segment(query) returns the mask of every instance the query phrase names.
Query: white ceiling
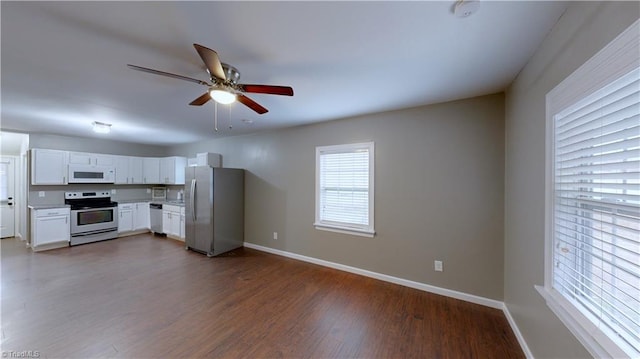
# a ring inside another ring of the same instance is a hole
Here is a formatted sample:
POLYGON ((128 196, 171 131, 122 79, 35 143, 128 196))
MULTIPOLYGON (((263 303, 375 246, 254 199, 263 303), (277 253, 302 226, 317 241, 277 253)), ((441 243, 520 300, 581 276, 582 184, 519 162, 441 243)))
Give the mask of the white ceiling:
POLYGON ((85 137, 100 136, 91 132, 91 121, 113 123, 112 133, 106 138, 149 144, 176 144, 422 105, 500 92, 510 84, 567 7, 565 2, 483 1, 478 12, 469 18, 456 18, 452 12, 454 1, 430 2, 45 2, 15 2, 1 1, 1 93, 2 129, 85 137), (219 132, 214 132, 214 101, 200 107, 188 106, 189 102, 205 92, 206 87, 193 83, 127 69, 129 63, 208 81, 203 63, 193 47, 194 42, 218 51, 220 59, 241 71, 240 82, 292 86, 295 92, 293 97, 257 94, 247 95, 270 110, 266 115, 258 115, 240 104, 218 106, 219 132))

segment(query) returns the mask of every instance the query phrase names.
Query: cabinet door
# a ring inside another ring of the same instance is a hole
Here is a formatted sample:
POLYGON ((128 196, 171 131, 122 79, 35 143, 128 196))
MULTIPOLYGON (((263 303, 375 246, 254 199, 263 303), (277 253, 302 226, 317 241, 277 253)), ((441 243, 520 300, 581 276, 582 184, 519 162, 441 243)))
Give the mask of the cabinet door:
POLYGON ((185 216, 183 212, 180 216, 180 238, 184 239, 185 237, 185 216))
POLYGON ((118 232, 127 232, 133 230, 133 211, 132 207, 128 206, 123 208, 119 207, 118 211, 119 215, 118 222, 118 232))
POLYGON ((114 156, 115 176, 115 184, 130 184, 129 167, 129 156, 114 156))
POLYGON ((86 165, 97 166, 115 166, 115 156, 113 155, 92 153, 76 152, 69 152, 69 163, 72 164, 86 165))
POLYGON ((149 203, 145 202, 135 203, 135 211, 134 230, 149 229, 150 227, 150 212, 149 203))
POLYGON ((92 158, 93 164, 97 165, 98 166, 114 166, 115 164, 115 157, 114 155, 102 154, 93 154, 92 158))
POLYGON ((169 157, 160 159, 160 179, 161 183, 168 184, 172 184, 183 185, 185 182, 184 178, 185 174, 186 161, 186 157, 172 156, 174 157, 169 157))
POLYGON ((171 234, 176 237, 180 237, 181 231, 180 229, 181 225, 181 217, 179 212, 172 212, 171 215, 171 230, 170 234, 171 234))
POLYGON ((175 181, 175 159, 171 157, 167 157, 169 158, 164 158, 160 159, 160 179, 161 183, 168 184, 173 184, 175 181))
POLYGON ((64 151, 44 149, 31 149, 31 185, 63 185, 67 184, 68 164, 68 152, 64 151))
POLYGON ((37 217, 35 220, 35 228, 33 238, 33 245, 36 246, 52 243, 66 241, 67 243, 70 239, 70 232, 69 215, 59 215, 57 216, 37 217))
POLYGON ((160 158, 143 158, 143 184, 157 184, 164 183, 160 179, 160 158))
POLYGON ((171 229, 171 218, 172 212, 164 210, 162 212, 162 221, 163 233, 168 234, 170 233, 171 229))
POLYGON ((70 152, 69 155, 69 163, 71 164, 88 165, 92 165, 94 164, 92 160, 92 154, 88 153, 74 152, 70 152))
POLYGON ((143 158, 139 157, 129 157, 129 175, 131 184, 143 184, 143 158))

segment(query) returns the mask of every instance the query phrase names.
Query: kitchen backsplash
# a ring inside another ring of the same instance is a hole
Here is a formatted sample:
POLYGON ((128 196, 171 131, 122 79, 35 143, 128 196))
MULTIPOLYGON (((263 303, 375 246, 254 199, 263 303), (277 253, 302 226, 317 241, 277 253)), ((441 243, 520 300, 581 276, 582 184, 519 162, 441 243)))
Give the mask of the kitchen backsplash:
MULTIPOLYGON (((63 186, 31 186, 28 196, 28 205, 60 205, 64 204, 64 193, 76 191, 95 191, 114 190, 117 192, 110 197, 115 201, 132 200, 151 200, 151 195, 150 191, 152 187, 161 187, 163 186, 134 185, 90 184, 71 184, 63 186), (44 197, 40 197, 40 192, 44 192, 44 197)), ((185 189, 183 185, 165 186, 167 189, 167 200, 176 200, 178 196, 178 192, 185 189)))

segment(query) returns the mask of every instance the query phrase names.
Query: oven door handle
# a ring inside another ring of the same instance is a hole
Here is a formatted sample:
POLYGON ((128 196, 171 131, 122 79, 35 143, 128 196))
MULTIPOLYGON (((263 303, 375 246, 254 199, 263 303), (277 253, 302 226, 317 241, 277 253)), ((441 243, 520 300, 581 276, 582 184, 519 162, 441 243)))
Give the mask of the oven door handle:
POLYGON ((195 197, 196 185, 196 179, 192 179, 191 182, 190 201, 192 216, 193 222, 197 221, 196 210, 195 212, 196 206, 195 201, 196 195, 195 197))
POLYGON ((99 234, 113 232, 117 232, 117 227, 113 227, 115 228, 110 228, 99 230, 90 231, 75 233, 76 234, 71 234, 71 237, 81 237, 99 234))

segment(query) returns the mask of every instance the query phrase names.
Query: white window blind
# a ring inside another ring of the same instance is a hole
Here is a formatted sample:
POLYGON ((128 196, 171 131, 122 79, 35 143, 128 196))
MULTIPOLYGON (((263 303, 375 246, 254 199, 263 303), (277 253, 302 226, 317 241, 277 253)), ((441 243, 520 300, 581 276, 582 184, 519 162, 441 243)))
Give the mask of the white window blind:
POLYGON ((316 219, 315 226, 320 229, 333 229, 358 234, 373 235, 373 143, 362 143, 358 144, 317 147, 316 152, 316 164, 317 168, 316 189, 316 219))
POLYGON ((640 356, 640 69, 636 69, 554 116, 554 147, 553 260, 552 287, 630 356, 640 356))

